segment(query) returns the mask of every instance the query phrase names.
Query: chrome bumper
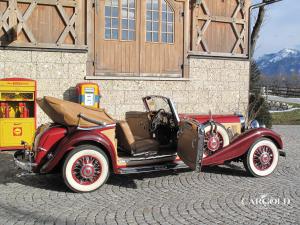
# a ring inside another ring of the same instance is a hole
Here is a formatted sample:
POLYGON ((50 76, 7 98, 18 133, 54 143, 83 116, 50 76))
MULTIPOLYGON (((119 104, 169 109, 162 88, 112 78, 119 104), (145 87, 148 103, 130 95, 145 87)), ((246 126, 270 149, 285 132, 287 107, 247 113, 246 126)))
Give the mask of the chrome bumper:
POLYGON ((29 172, 33 172, 37 166, 37 164, 35 163, 30 162, 29 158, 30 156, 30 152, 26 150, 20 150, 14 153, 14 162, 16 166, 17 167, 25 171, 29 172))

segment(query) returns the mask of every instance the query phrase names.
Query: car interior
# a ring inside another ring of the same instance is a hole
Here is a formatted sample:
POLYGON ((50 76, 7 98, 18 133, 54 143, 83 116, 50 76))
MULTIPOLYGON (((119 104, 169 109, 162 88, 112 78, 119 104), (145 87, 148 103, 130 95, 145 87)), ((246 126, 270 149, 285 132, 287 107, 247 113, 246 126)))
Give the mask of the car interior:
POLYGON ((174 155, 176 152, 176 137, 178 129, 178 122, 177 122, 171 105, 168 99, 158 96, 149 96, 143 99, 146 108, 146 112, 131 111, 126 113, 124 121, 117 121, 116 126, 116 138, 118 141, 118 152, 119 156, 124 157, 128 156, 135 157, 143 157, 169 155, 174 155))
POLYGON ((37 102, 43 110, 55 123, 64 125, 67 129, 74 128, 74 130, 94 130, 104 126, 112 124, 116 126, 112 133, 107 134, 111 139, 116 141, 118 157, 127 160, 154 159, 177 156, 178 131, 181 126, 178 114, 172 101, 168 98, 161 96, 148 96, 142 99, 146 110, 142 112, 132 111, 126 112, 124 121, 117 121, 107 114, 104 109, 96 109, 79 105, 75 103, 47 96, 37 102))

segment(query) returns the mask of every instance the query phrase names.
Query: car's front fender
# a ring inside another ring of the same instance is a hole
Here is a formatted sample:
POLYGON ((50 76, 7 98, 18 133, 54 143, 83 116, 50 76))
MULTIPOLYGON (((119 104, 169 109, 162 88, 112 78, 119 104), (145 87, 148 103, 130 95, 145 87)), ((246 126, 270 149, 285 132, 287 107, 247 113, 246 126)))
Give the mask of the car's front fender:
POLYGON ((214 154, 203 159, 202 161, 202 165, 218 165, 222 164, 226 161, 229 161, 240 157, 243 156, 256 141, 261 138, 268 138, 274 142, 274 143, 278 148, 279 149, 283 149, 283 143, 281 137, 275 132, 269 129, 263 128, 255 128, 257 129, 252 129, 247 131, 240 135, 236 138, 227 146, 221 150, 214 154))
POLYGON ((65 137, 59 144, 51 157, 51 159, 46 162, 42 167, 40 171, 42 173, 47 173, 54 169, 57 164, 61 161, 66 154, 72 150, 77 146, 83 144, 96 144, 97 142, 97 145, 102 147, 105 152, 107 153, 111 160, 113 165, 116 165, 116 161, 117 159, 116 155, 116 151, 113 144, 112 143, 109 138, 98 130, 93 130, 91 131, 77 131, 65 137))

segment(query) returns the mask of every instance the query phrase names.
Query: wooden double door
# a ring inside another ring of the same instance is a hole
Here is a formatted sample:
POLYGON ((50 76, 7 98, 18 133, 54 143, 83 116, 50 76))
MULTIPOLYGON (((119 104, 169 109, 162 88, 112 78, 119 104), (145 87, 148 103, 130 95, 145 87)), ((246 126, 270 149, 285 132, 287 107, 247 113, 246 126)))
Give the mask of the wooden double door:
POLYGON ((96 9, 95 18, 95 75, 132 76, 166 76, 181 77, 183 64, 183 26, 184 22, 183 11, 183 3, 172 0, 98 0, 99 5, 96 9))

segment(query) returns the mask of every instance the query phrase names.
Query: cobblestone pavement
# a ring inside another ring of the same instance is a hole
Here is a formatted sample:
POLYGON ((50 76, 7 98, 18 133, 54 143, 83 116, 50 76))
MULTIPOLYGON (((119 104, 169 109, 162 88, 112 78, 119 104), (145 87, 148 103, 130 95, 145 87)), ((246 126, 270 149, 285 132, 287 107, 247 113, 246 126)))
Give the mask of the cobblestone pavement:
POLYGON ((0 225, 18 224, 54 224, 58 225, 65 224, 71 225, 78 224, 211 224, 300 224, 300 126, 276 126, 275 130, 283 135, 286 150, 288 154, 286 159, 280 157, 280 163, 276 172, 267 178, 254 178, 247 175, 241 164, 235 164, 230 167, 219 167, 207 168, 201 173, 195 173, 188 170, 150 174, 128 175, 115 175, 111 177, 107 184, 95 192, 86 194, 77 194, 69 192, 58 175, 30 176, 17 177, 15 173, 21 173, 14 168, 11 154, 0 154, 0 225))

